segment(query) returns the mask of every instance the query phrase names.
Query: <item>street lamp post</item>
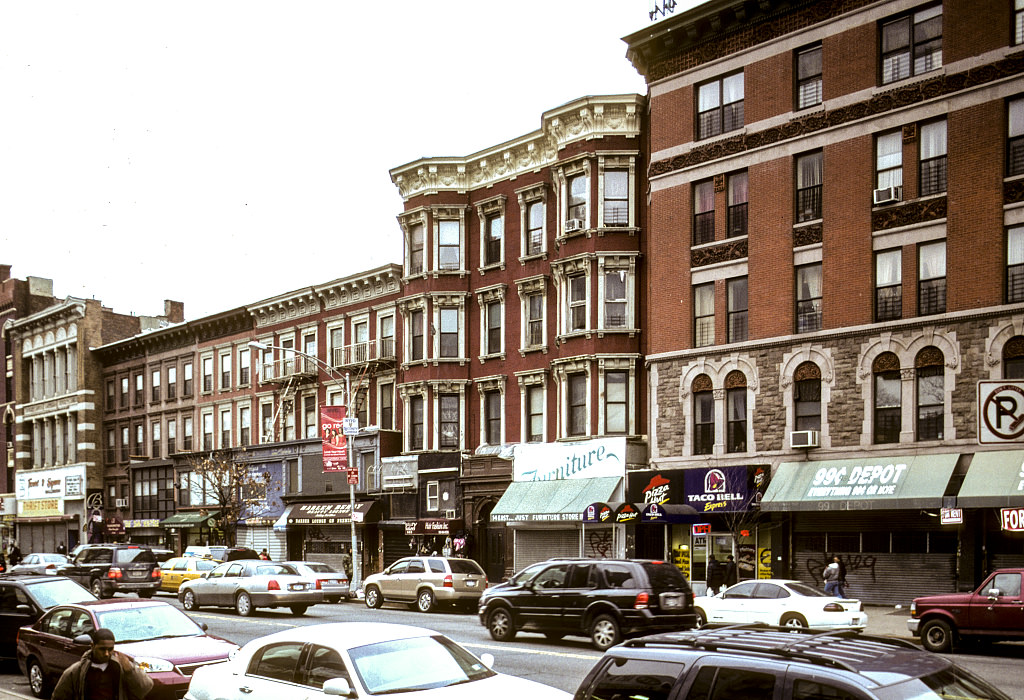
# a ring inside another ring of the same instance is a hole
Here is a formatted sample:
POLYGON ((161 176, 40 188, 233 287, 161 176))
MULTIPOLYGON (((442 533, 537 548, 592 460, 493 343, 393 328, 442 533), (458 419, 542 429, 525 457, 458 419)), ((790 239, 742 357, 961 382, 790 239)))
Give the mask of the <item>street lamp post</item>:
MULTIPOLYGON (((355 498, 355 484, 349 479, 350 525, 350 540, 352 571, 350 590, 358 590, 361 584, 361 557, 358 551, 355 520, 356 503, 355 498)), ((317 357, 295 349, 272 345, 253 340, 248 342, 249 346, 260 350, 275 349, 296 354, 311 360, 319 367, 325 370, 332 380, 340 382, 342 378, 335 369, 317 357)), ((346 371, 344 378, 346 415, 351 416, 353 406, 349 375, 346 371)), ((353 466, 352 457, 351 436, 346 436, 346 458, 349 469, 353 466)))

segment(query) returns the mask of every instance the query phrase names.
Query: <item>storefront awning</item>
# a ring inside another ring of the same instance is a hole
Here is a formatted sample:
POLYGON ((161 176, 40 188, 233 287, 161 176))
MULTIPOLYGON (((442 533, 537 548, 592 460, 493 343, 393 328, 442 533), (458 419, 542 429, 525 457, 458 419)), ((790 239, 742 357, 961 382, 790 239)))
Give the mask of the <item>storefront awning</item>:
POLYGON ((492 522, 529 521, 537 522, 552 521, 581 521, 584 509, 592 503, 607 503, 621 482, 621 476, 539 481, 525 481, 511 482, 489 516, 492 522))
POLYGON ((599 502, 588 505, 582 513, 582 522, 587 523, 620 523, 631 522, 639 520, 641 505, 627 502, 611 502, 607 503, 599 502))
POLYGON ((1024 450, 1010 451, 981 452, 974 455, 963 483, 957 496, 957 508, 1019 507, 1024 505, 1024 450))
POLYGON ((218 516, 219 512, 208 513, 194 512, 182 512, 170 516, 159 523, 161 527, 182 528, 199 527, 203 527, 207 525, 209 520, 218 516))
POLYGON ((959 455, 955 453, 884 458, 880 456, 856 459, 784 463, 780 465, 761 501, 762 511, 848 511, 941 508, 945 492, 959 455))
POLYGON ((694 508, 688 505, 667 503, 663 504, 655 503, 649 503, 642 508, 640 521, 644 523, 694 523, 706 520, 706 515, 702 515, 694 508))
POLYGON ((348 502, 326 503, 311 503, 293 504, 294 508, 287 515, 287 525, 323 525, 348 524, 354 521, 360 523, 369 520, 375 512, 379 518, 379 512, 373 510, 378 501, 364 501, 353 504, 348 502))
POLYGON ((278 532, 285 531, 287 528, 288 519, 296 506, 295 504, 291 504, 286 506, 286 507, 280 516, 273 525, 273 530, 278 532))

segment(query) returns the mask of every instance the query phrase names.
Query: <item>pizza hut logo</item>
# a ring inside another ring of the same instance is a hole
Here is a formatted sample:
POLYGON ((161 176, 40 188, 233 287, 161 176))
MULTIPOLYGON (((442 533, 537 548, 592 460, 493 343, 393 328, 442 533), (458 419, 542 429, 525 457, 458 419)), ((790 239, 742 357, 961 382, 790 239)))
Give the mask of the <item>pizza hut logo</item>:
POLYGON ((664 477, 659 474, 655 474, 647 486, 642 491, 644 498, 644 503, 664 503, 670 499, 670 480, 664 477))

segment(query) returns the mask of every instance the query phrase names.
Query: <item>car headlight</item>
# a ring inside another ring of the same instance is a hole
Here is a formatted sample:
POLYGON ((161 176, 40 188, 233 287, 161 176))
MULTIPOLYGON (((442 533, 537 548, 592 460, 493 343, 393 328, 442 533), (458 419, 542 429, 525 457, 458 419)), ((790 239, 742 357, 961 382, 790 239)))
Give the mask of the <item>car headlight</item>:
POLYGON ((138 666, 148 673, 174 671, 174 664, 164 659, 153 657, 134 657, 134 660, 138 666))

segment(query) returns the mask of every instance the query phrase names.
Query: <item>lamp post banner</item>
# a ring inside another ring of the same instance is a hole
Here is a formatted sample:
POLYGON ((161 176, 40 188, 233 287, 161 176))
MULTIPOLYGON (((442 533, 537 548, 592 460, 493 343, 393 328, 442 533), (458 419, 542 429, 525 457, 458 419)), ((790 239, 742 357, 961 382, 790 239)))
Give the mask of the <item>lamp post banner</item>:
POLYGON ((323 473, 334 472, 343 472, 347 470, 348 461, 347 456, 347 439, 343 431, 343 422, 346 415, 346 407, 338 405, 322 405, 320 409, 323 461, 323 473))

